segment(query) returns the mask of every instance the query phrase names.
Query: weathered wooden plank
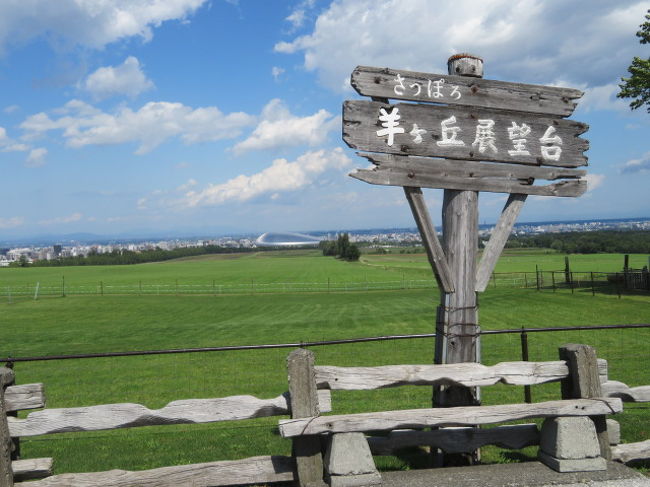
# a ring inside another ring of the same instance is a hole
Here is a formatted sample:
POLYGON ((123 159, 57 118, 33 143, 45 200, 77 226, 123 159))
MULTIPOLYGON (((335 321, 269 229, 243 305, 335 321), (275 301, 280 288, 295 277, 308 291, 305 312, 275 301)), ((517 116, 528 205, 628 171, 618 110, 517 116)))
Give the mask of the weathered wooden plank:
POLYGON ((365 158, 381 169, 406 168, 415 173, 427 173, 441 177, 478 178, 497 178, 519 180, 542 179, 547 180, 570 179, 578 179, 586 177, 587 171, 583 169, 500 163, 494 163, 478 161, 461 161, 419 156, 403 156, 391 154, 357 152, 357 155, 365 158))
MULTIPOLYGON (((287 367, 289 387, 289 392, 291 399, 291 415, 293 419, 316 416, 320 414, 317 396, 317 389, 314 377, 314 354, 309 350, 301 348, 291 352, 287 358, 287 367)), ((294 439, 292 451, 296 466, 296 476, 297 484, 301 487, 324 486, 323 477, 323 461, 320 437, 302 437, 294 439)))
POLYGON ((615 381, 608 381, 601 384, 602 395, 608 397, 619 397, 625 402, 650 402, 650 385, 646 386, 630 387, 623 382, 615 381))
POLYGON ((430 217, 421 189, 413 187, 405 187, 404 191, 424 244, 429 262, 436 277, 438 283, 444 292, 454 292, 454 285, 445 255, 430 217))
POLYGON ((504 362, 491 366, 487 366, 477 363, 458 363, 435 365, 394 365, 370 367, 315 366, 316 382, 318 387, 336 390, 367 390, 406 385, 460 385, 468 387, 486 386, 501 383, 512 385, 531 385, 561 380, 568 375, 568 369, 564 361, 536 362, 516 361, 518 362, 504 362))
MULTIPOLYGON (((596 353, 592 347, 580 344, 568 344, 559 348, 559 358, 566 361, 570 373, 562 382, 562 397, 566 399, 584 399, 602 397, 602 392, 598 368, 596 353)), ((611 460, 611 452, 605 414, 591 416, 595 426, 601 452, 601 456, 607 460, 611 460)))
POLYGON ((468 453, 487 445, 493 445, 509 449, 517 449, 539 444, 539 430, 535 424, 521 424, 519 425, 507 425, 484 429, 463 427, 457 428, 447 428, 429 431, 407 430, 400 430, 392 431, 386 436, 379 436, 367 437, 373 455, 392 455, 397 450, 417 446, 427 446, 441 449, 448 453, 468 453))
POLYGON ((621 444, 611 447, 612 451, 612 460, 615 460, 624 463, 635 461, 650 460, 650 440, 647 440, 635 443, 621 444))
POLYGON ((43 383, 37 383, 35 384, 26 384, 9 386, 5 392, 6 407, 8 412, 23 410, 34 409, 45 407, 45 397, 43 383))
POLYGON ((189 424, 248 419, 268 416, 289 414, 288 396, 284 394, 272 399, 261 399, 247 395, 208 399, 193 399, 174 401, 163 408, 154 411, 138 404, 112 404, 73 408, 47 409, 30 413, 25 420, 8 418, 11 436, 18 437, 77 431, 92 431, 145 426, 173 424, 189 424))
POLYGON ((473 406, 392 411, 339 415, 294 419, 280 420, 279 429, 282 436, 287 437, 325 433, 380 431, 446 426, 462 426, 492 424, 534 418, 540 418, 560 416, 588 416, 618 413, 622 411, 622 401, 618 398, 596 398, 592 399, 561 400, 527 404, 512 404, 492 406, 473 406))
POLYGON ((597 362, 599 378, 601 384, 608 381, 608 363, 606 359, 598 358, 597 357, 597 362))
POLYGON ((34 458, 36 459, 14 460, 12 463, 14 477, 14 481, 17 482, 26 480, 39 479, 45 478, 51 476, 53 472, 53 462, 52 458, 34 458))
POLYGON ((520 212, 524 205, 526 200, 526 195, 518 194, 511 194, 508 199, 497 223, 484 250, 478 265, 475 288, 477 292, 483 292, 486 288, 493 271, 520 212))
POLYGON ((180 486, 207 487, 243 484, 292 481, 294 477, 293 472, 293 461, 291 457, 273 456, 261 456, 234 461, 226 461, 158 468, 144 471, 133 471, 115 470, 93 473, 76 473, 57 475, 35 482, 16 484, 28 487, 141 487, 176 487, 180 486))
POLYGON ((516 180, 500 178, 491 178, 440 176, 428 173, 418 173, 407 168, 392 168, 388 169, 380 167, 372 170, 360 169, 350 174, 350 176, 370 184, 397 186, 413 186, 430 188, 493 192, 500 193, 514 193, 541 196, 570 197, 577 197, 585 193, 587 189, 587 180, 566 180, 556 183, 545 185, 531 185, 527 180, 516 180))
POLYGON ((11 487, 15 484, 13 482, 12 459, 11 454, 13 445, 8 426, 8 422, 7 411, 5 403, 5 391, 8 385, 13 383, 15 376, 13 370, 5 367, 0 367, 0 487, 11 487))
POLYGON ((453 105, 463 105, 531 112, 563 116, 570 116, 584 92, 575 89, 526 84, 448 75, 416 72, 375 67, 357 66, 351 75, 351 85, 361 95, 414 101, 442 103, 453 105), (440 79, 444 82, 436 84, 440 79))
POLYGON ((343 139, 350 147, 370 152, 439 157, 462 160, 489 161, 548 166, 573 167, 587 165, 587 157, 582 153, 588 149, 588 140, 578 137, 588 129, 587 125, 579 122, 551 117, 485 109, 407 104, 390 105, 374 101, 357 100, 343 102, 343 139), (526 125, 525 137, 512 132, 513 138, 509 137, 514 125, 520 128, 526 125), (401 117, 393 122, 383 121, 396 116, 401 117))

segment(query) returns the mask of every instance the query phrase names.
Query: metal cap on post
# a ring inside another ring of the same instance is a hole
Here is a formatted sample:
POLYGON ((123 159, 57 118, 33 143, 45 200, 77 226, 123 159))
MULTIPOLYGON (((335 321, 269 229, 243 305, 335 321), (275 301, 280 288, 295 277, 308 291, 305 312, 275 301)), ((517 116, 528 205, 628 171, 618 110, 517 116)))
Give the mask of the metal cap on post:
POLYGON ((466 53, 462 53, 451 56, 448 60, 448 73, 451 75, 456 75, 470 77, 483 77, 483 59, 474 55, 466 53))

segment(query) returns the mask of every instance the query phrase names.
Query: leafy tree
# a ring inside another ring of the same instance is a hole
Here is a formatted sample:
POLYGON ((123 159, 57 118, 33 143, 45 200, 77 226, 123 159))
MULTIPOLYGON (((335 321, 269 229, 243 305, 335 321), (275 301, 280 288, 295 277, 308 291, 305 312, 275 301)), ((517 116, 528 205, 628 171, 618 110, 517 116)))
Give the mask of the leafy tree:
MULTIPOLYGON (((644 59, 635 56, 628 70, 630 77, 620 79, 624 82, 619 85, 620 91, 616 96, 620 98, 632 98, 630 105, 632 110, 636 109, 647 104, 647 110, 650 114, 650 58, 644 59)), ((640 38, 640 44, 646 44, 650 43, 650 8, 645 16, 646 21, 640 25, 641 29, 635 35, 640 38)))

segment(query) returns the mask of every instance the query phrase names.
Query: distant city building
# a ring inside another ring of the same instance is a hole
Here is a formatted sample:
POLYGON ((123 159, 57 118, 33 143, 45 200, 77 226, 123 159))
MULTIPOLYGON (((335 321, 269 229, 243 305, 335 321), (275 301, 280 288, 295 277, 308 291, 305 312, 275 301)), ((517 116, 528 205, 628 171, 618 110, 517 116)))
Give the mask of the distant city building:
POLYGON ((282 247, 311 246, 318 246, 320 239, 312 236, 298 233, 289 233, 267 232, 258 237, 255 242, 256 245, 269 247, 273 246, 282 247))

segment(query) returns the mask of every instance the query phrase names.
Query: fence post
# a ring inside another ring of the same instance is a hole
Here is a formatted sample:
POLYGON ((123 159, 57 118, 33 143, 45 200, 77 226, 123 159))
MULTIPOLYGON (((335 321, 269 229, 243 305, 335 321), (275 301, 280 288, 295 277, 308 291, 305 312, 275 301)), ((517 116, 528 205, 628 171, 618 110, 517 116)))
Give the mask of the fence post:
POLYGON ((12 448, 12 442, 9 431, 6 410, 4 395, 5 389, 9 384, 13 382, 14 374, 11 369, 4 367, 0 369, 0 487, 13 487, 13 476, 11 452, 12 448))
POLYGON ((64 297, 66 296, 65 291, 65 278, 66 277, 62 276, 62 297, 64 297))
POLYGON ((573 273, 571 272, 568 274, 570 275, 570 279, 569 281, 571 289, 572 294, 574 294, 574 286, 573 273))
MULTIPOLYGON (((573 344, 567 344, 559 348, 559 355, 561 360, 565 360, 569 369, 569 376, 562 380, 562 399, 585 399, 600 398, 602 394, 595 349, 587 345, 573 344)), ((611 453, 605 415, 590 416, 594 422, 602 456, 605 460, 611 460, 611 453)))
POLYGON ((493 285, 495 289, 497 287, 496 276, 494 272, 492 274, 493 285))
POLYGON ((524 272, 525 288, 528 288, 528 285, 527 274, 528 273, 524 272))
MULTIPOLYGON (((522 361, 529 361, 528 337, 524 327, 522 325, 522 329, 520 337, 521 339, 521 343, 522 361)), ((524 385, 524 398, 526 403, 532 403, 531 390, 530 385, 524 385)))
POLYGON ((590 272, 591 283, 592 295, 593 296, 595 296, 594 279, 594 277, 593 272, 590 272))
POLYGON ((536 265, 536 285, 537 291, 540 291, 540 277, 539 272, 538 265, 536 265))
MULTIPOLYGON (((314 353, 303 348, 292 351, 288 356, 287 361, 291 414, 292 419, 316 416, 320 413, 315 379, 314 362, 314 353)), ((320 436, 303 436, 293 439, 293 454, 296 464, 297 484, 301 487, 325 485, 323 481, 323 463, 320 436)))
POLYGON ((553 292, 556 292, 556 287, 555 276, 554 278, 555 271, 551 271, 552 283, 553 292))

